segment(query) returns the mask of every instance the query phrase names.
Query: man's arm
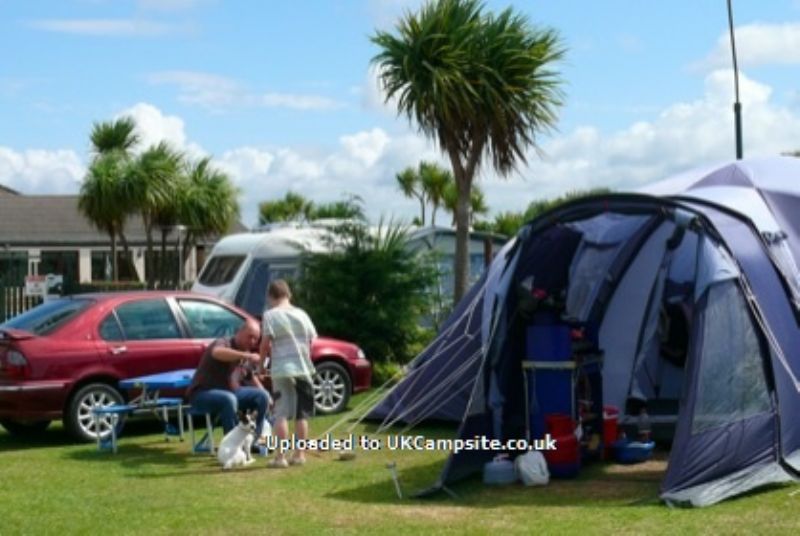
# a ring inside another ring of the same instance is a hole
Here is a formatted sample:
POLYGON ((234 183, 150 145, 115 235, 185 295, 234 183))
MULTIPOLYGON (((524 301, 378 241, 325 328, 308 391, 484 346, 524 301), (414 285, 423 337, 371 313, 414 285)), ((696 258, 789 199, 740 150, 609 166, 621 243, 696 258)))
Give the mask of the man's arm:
POLYGON ((253 363, 253 365, 258 366, 260 362, 260 358, 258 354, 236 350, 232 348, 224 346, 216 346, 212 351, 211 356, 218 361, 227 362, 237 362, 241 360, 249 361, 253 363))

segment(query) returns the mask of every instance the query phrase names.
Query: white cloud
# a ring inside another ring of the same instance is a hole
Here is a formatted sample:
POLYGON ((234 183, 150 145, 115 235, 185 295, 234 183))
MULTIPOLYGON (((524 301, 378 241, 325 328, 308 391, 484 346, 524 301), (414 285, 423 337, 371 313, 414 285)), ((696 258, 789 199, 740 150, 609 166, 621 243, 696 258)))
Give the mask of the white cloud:
POLYGON ((138 103, 133 106, 119 112, 115 118, 127 116, 133 118, 136 124, 136 132, 141 140, 137 148, 141 151, 162 141, 167 142, 175 148, 184 152, 190 157, 199 157, 205 155, 205 151, 198 145, 187 140, 184 121, 178 116, 164 114, 159 108, 147 103, 138 103))
MULTIPOLYGON (((616 132, 605 133, 592 126, 584 126, 544 144, 545 158, 539 159, 531 154, 529 167, 519 174, 528 180, 513 179, 505 181, 489 176, 485 184, 490 206, 495 210, 519 210, 534 198, 551 197, 572 189, 598 187, 608 187, 620 190, 634 189, 686 169, 717 161, 732 160, 734 156, 733 115, 732 111, 733 91, 732 71, 719 69, 706 76, 704 96, 693 101, 676 103, 664 109, 651 120, 637 122, 616 132)), ((796 147, 800 138, 800 114, 771 102, 772 89, 740 73, 741 100, 743 104, 744 156, 775 155, 796 147)))
POLYGON ((368 69, 364 81, 363 86, 357 90, 361 97, 362 106, 369 110, 379 111, 388 115, 396 116, 398 108, 398 100, 395 95, 387 102, 385 93, 381 85, 380 78, 380 70, 377 65, 372 64, 368 69))
POLYGON ((0 184, 7 186, 24 194, 62 194, 77 193, 85 172, 85 167, 80 157, 75 151, 64 149, 56 150, 30 149, 22 151, 16 151, 7 147, 0 146, 0 184))
POLYGON ((326 152, 314 152, 291 147, 269 148, 244 147, 224 153, 219 160, 219 165, 226 170, 243 193, 242 200, 243 223, 253 226, 257 219, 257 206, 260 201, 281 197, 289 190, 298 192, 317 202, 326 202, 340 199, 346 194, 357 193, 364 199, 368 214, 376 219, 382 215, 394 214, 409 217, 415 214, 416 204, 410 200, 405 200, 396 189, 394 175, 404 167, 416 164, 420 158, 436 159, 437 155, 428 146, 427 142, 412 134, 391 137, 383 130, 377 128, 341 137, 339 147, 326 152))
MULTIPOLYGON (((741 67, 750 67, 769 64, 800 64, 800 22, 789 22, 780 24, 754 23, 735 27, 735 37, 737 53, 737 61, 741 67)), ((718 36, 716 47, 703 59, 693 66, 703 70, 710 68, 730 67, 732 61, 730 37, 727 31, 718 36)))
POLYGON ((389 141, 389 136, 382 130, 377 127, 369 131, 360 132, 350 136, 344 136, 340 138, 340 142, 347 152, 347 154, 359 160, 367 167, 374 165, 376 161, 380 158, 389 141))
POLYGON ((152 37, 184 32, 188 30, 187 26, 146 19, 43 19, 31 21, 29 25, 33 28, 46 31, 79 35, 123 37, 152 37))
POLYGON ((327 97, 318 95, 269 92, 260 93, 249 89, 237 80, 209 73, 180 70, 152 72, 146 77, 151 84, 176 86, 178 90, 178 100, 186 104, 198 105, 217 112, 236 107, 251 107, 284 108, 299 110, 330 110, 344 107, 343 103, 327 97))

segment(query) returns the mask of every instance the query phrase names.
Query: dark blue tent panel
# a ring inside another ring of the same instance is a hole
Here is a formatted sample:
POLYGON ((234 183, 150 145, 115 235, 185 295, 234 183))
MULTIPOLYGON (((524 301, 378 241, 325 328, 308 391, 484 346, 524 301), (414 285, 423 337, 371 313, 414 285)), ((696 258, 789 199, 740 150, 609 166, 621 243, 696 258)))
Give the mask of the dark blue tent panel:
POLYGON ((436 340, 428 347, 409 365, 407 374, 399 384, 369 412, 368 418, 382 420, 387 423, 411 423, 426 419, 434 419, 461 422, 481 363, 481 329, 483 305, 483 291, 486 280, 485 274, 473 287, 448 318, 436 340))

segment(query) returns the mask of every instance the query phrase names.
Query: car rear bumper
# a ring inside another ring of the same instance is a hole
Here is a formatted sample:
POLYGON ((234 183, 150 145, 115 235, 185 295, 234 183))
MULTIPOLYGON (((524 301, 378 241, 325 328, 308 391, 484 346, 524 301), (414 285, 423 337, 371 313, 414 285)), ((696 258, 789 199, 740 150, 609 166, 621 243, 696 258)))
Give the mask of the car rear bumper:
POLYGON ((61 418, 64 401, 64 397, 68 387, 68 381, 49 381, 0 382, 0 418, 8 418, 18 420, 29 420, 61 418))
POLYGON ((352 362, 353 378, 353 392, 356 393, 364 391, 371 387, 372 365, 367 359, 358 359, 352 362))

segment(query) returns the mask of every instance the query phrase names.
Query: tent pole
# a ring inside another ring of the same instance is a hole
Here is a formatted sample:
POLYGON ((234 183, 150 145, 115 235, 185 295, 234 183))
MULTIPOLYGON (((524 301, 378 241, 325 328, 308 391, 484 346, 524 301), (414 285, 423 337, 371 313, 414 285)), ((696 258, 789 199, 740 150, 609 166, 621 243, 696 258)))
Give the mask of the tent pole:
POLYGON ((735 96, 734 110, 735 124, 736 156, 736 160, 741 160, 743 156, 742 129, 741 104, 739 98, 739 85, 738 66, 735 42, 735 37, 733 21, 732 6, 731 0, 727 0, 727 4, 729 31, 731 45, 733 68, 735 96))

